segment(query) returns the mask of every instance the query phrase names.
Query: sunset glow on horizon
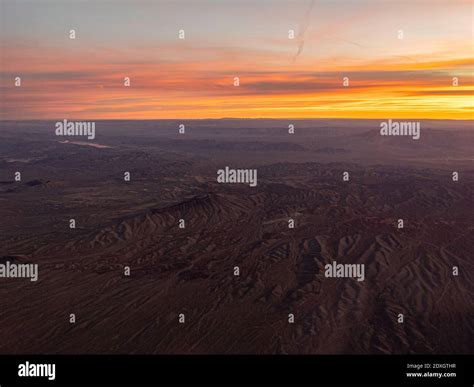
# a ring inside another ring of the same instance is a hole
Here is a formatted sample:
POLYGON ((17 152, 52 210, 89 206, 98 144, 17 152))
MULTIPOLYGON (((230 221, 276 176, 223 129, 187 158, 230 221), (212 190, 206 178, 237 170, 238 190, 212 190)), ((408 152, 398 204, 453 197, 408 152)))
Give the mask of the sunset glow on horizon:
POLYGON ((347 1, 157 1, 21 1, 1 0, 0 88, 1 92, 0 119, 59 119, 71 117, 89 119, 250 118, 368 118, 473 119, 474 71, 472 1, 369 1, 356 3, 347 1), (21 87, 15 87, 15 77, 21 77, 21 87), (70 39, 68 32, 75 29, 76 39, 70 39), (130 77, 130 87, 124 86, 124 77, 130 77), (185 38, 179 39, 179 30, 184 30, 185 38), (289 39, 289 29, 294 31, 294 39, 289 39), (238 76, 239 86, 233 85, 238 76))

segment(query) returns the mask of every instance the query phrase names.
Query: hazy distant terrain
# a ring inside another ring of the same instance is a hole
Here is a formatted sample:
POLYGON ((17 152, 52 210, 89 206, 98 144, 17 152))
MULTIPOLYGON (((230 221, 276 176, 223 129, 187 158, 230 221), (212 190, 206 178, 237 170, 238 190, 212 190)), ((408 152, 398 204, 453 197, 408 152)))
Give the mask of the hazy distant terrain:
POLYGON ((471 121, 422 121, 421 138, 381 137, 378 120, 223 120, 181 121, 96 121, 96 139, 56 137, 52 121, 0 121, 0 261, 39 263, 39 281, 0 278, 0 353, 472 353, 474 345, 474 131, 471 121), (258 185, 218 184, 215 171, 226 167, 258 169, 258 185), (324 278, 324 265, 335 260, 342 263, 365 263, 365 280, 324 278), (180 312, 186 315, 185 325, 177 323, 180 312), (403 325, 396 322, 399 312, 406 316, 403 325), (177 134, 180 123, 186 126, 186 134, 177 134), (452 171, 459 171, 459 182, 452 181, 452 171), (69 313, 76 314, 76 324, 69 324, 69 313), (132 268, 130 277, 124 276, 124 265, 132 268), (22 182, 13 181, 16 171, 21 172, 22 182), (69 229, 69 219, 76 219, 76 229, 69 229), (295 229, 288 229, 288 219, 295 219, 295 229), (404 229, 397 229, 397 219, 404 219, 404 229), (288 124, 295 125, 295 134, 288 134, 288 124), (459 276, 452 276, 453 266, 459 266, 459 276), (131 182, 124 181, 124 172, 131 173, 131 182), (295 316, 294 324, 287 323, 289 313, 295 316), (341 179, 344 171, 349 172, 350 181, 341 179), (177 227, 181 218, 187 223, 184 229, 177 227), (234 276, 234 266, 240 267, 240 276, 234 276))

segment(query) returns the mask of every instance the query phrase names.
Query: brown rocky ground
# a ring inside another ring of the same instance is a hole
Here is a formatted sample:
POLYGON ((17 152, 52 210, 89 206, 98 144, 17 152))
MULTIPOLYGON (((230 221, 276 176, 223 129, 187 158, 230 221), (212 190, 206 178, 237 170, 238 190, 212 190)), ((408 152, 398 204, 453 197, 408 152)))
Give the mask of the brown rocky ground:
POLYGON ((188 122, 186 136, 176 135, 176 122, 97 122, 97 142, 110 148, 58 143, 50 122, 3 123, 0 166, 0 261, 39 263, 39 282, 25 280, 0 278, 0 353, 472 353, 474 340, 474 211, 473 133, 468 122, 451 129, 451 123, 430 122, 419 143, 405 138, 379 138, 373 122, 301 121, 294 136, 288 136, 286 121, 226 121, 188 122), (226 166, 258 169, 258 186, 216 183, 216 170, 226 166), (365 281, 325 278, 323 266, 335 260, 341 263, 365 263, 365 281), (13 172, 22 171, 22 182, 13 182, 13 172), (123 171, 131 171, 131 182, 123 182, 123 171), (342 182, 342 171, 350 171, 350 182, 342 182), (460 171, 460 180, 453 183, 450 173, 460 171), (124 265, 132 268, 130 277, 123 276, 124 265), (76 324, 69 324, 69 313, 76 313, 76 324), (403 325, 396 322, 399 312, 406 316, 403 325), (69 229, 70 218, 76 219, 77 229, 69 229), (295 229, 288 229, 288 218, 295 219, 295 229), (185 313, 185 324, 178 324, 178 314, 185 313), (295 324, 288 324, 288 313, 295 314, 295 324), (397 219, 404 219, 404 229, 397 229, 397 219), (459 266, 459 276, 452 276, 452 266, 459 266), (186 221, 185 230, 178 227, 179 218, 186 221), (234 276, 234 266, 240 267, 240 276, 234 276))

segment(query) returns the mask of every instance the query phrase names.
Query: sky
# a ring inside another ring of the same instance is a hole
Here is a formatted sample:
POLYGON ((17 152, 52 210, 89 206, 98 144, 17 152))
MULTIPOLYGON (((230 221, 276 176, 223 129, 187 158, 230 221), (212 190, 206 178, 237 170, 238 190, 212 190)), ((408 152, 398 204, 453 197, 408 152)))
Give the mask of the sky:
POLYGON ((0 0, 0 119, 116 119, 219 118, 230 117, 253 118, 392 118, 473 119, 474 66, 473 2, 461 0, 430 1, 276 0, 49 0, 0 0), (124 86, 124 77, 130 78, 130 86, 124 86), (21 77, 21 87, 15 85, 16 77, 21 77), (75 30, 75 39, 70 39, 70 30, 75 30), (184 39, 180 39, 180 30, 184 30, 184 39))

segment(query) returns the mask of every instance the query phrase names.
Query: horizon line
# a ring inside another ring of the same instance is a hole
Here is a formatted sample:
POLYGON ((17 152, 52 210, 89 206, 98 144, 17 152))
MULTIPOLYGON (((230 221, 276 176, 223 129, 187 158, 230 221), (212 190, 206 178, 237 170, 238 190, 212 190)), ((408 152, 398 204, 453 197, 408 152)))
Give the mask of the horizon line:
POLYGON ((474 118, 468 119, 444 118, 446 119, 434 118, 419 118, 415 117, 407 118, 390 117, 390 118, 385 117, 375 118, 359 118, 337 117, 300 117, 296 118, 266 117, 255 117, 251 118, 247 117, 233 117, 211 118, 149 118, 145 119, 135 118, 131 119, 121 118, 110 118, 106 119, 102 118, 76 118, 72 117, 70 118, 63 118, 59 119, 55 118, 39 119, 0 119, 0 122, 10 122, 14 121, 17 122, 40 121, 61 121, 65 120, 72 121, 85 121, 89 120, 100 121, 208 121, 231 120, 244 120, 248 121, 253 120, 276 120, 280 121, 285 120, 301 121, 316 120, 340 120, 365 121, 396 120, 443 121, 474 121, 474 118))

